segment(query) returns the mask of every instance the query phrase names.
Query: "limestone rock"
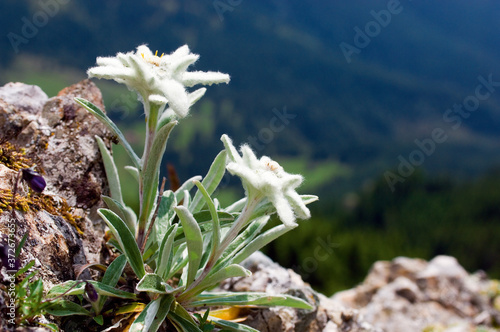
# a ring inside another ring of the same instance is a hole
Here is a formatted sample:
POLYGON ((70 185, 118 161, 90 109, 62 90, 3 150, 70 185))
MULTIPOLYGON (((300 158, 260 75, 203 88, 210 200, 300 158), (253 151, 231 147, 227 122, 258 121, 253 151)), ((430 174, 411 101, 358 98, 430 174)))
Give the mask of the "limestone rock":
MULTIPOLYGON (((49 99, 39 87, 16 83, 10 83, 0 88, 0 193, 3 206, 0 210, 0 233, 5 237, 8 233, 7 224, 15 221, 17 227, 15 238, 17 244, 25 233, 29 234, 20 257, 23 266, 31 260, 35 260, 35 269, 43 280, 46 289, 57 283, 75 278, 75 265, 101 261, 104 235, 104 224, 95 211, 101 206, 100 195, 107 193, 107 184, 103 165, 94 136, 99 134, 109 146, 111 135, 102 123, 72 100, 76 96, 84 98, 103 108, 101 92, 89 79, 79 83, 64 89, 56 96, 49 99), (42 174, 47 183, 46 189, 40 194, 33 193, 23 181, 19 181, 18 192, 15 203, 22 211, 10 209, 12 192, 19 168, 35 166, 36 171, 42 174)), ((82 277, 90 278, 88 269, 82 277)), ((5 274, 0 276, 0 282, 4 280, 5 274)))
POLYGON ((427 328, 434 328, 438 331, 476 331, 477 326, 483 326, 487 332, 495 324, 500 323, 500 313, 493 306, 493 299, 487 295, 493 283, 481 274, 469 275, 455 258, 447 256, 438 256, 429 262, 418 259, 399 257, 390 262, 379 262, 375 263, 365 281, 356 288, 338 293, 333 296, 333 300, 338 304, 359 310, 368 322, 388 332, 396 331, 419 332, 427 328))
POLYGON ((282 307, 275 307, 263 309, 253 309, 249 311, 246 319, 243 323, 253 327, 260 331, 267 332, 287 331, 316 332, 339 332, 343 331, 362 332, 382 332, 363 319, 358 310, 344 307, 323 295, 316 292, 307 284, 303 281, 301 277, 290 269, 285 269, 260 252, 256 252, 242 264, 252 272, 252 276, 245 278, 235 278, 227 280, 219 286, 223 290, 236 292, 247 291, 266 292, 270 294, 289 294, 304 299, 316 308, 312 311, 282 307))

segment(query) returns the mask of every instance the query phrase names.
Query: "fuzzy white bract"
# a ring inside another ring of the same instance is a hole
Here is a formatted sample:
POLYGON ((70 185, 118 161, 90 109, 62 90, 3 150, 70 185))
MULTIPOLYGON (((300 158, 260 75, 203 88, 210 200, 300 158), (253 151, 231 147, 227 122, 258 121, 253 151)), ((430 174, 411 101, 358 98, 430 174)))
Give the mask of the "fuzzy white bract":
POLYGON ((186 91, 186 87, 191 87, 198 84, 207 85, 222 83, 228 83, 230 79, 229 75, 218 72, 206 72, 198 71, 188 72, 187 68, 199 59, 199 55, 191 53, 187 45, 182 46, 169 55, 154 55, 146 45, 140 45, 135 52, 119 53, 114 57, 98 57, 96 61, 98 66, 89 69, 87 73, 89 77, 111 79, 124 84, 130 89, 138 92, 145 106, 146 114, 149 109, 145 104, 150 103, 164 106, 168 103, 169 109, 167 113, 174 113, 177 118, 183 118, 187 116, 191 106, 205 94, 206 88, 201 88, 191 92, 186 91))
POLYGON ((221 139, 225 146, 229 160, 226 169, 233 175, 240 176, 248 198, 265 197, 273 204, 279 217, 285 226, 292 227, 297 226, 296 221, 296 216, 302 219, 310 218, 310 212, 295 189, 302 183, 303 179, 302 175, 291 174, 287 173, 279 164, 268 157, 264 156, 258 159, 252 150, 248 145, 242 145, 240 149, 242 156, 238 153, 231 140, 227 135, 222 135, 221 139))

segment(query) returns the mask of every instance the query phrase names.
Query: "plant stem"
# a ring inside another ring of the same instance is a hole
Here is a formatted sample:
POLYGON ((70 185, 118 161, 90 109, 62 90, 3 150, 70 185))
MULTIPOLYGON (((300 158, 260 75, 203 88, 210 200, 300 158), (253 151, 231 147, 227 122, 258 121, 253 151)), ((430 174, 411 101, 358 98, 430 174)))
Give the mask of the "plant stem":
POLYGON ((244 226, 247 225, 254 210, 259 203, 263 197, 251 195, 253 196, 249 196, 246 204, 242 212, 226 234, 220 245, 215 256, 215 261, 221 256, 224 251, 237 236, 244 226))
POLYGON ((193 291, 210 273, 212 269, 225 250, 237 236, 244 226, 247 225, 253 212, 263 197, 257 195, 253 195, 249 197, 245 206, 241 213, 230 229, 226 234, 223 240, 214 255, 210 257, 203 271, 189 287, 178 297, 177 302, 184 303, 188 302, 190 298, 194 296, 193 291))
MULTIPOLYGON (((142 158, 142 167, 140 171, 139 178, 140 211, 138 222, 138 227, 137 242, 139 246, 143 245, 146 225, 151 213, 154 205, 149 192, 153 188, 145 188, 144 177, 144 171, 147 167, 151 150, 156 134, 157 124, 159 116, 160 110, 162 106, 155 104, 151 104, 143 97, 145 104, 145 114, 147 115, 146 122, 146 137, 144 150, 142 158)), ((154 183, 154 184, 156 189, 158 187, 158 183, 154 183)))
POLYGON ((144 253, 145 247, 150 234, 153 228, 156 218, 158 214, 160 204, 163 196, 166 179, 164 176, 161 186, 157 201, 156 208, 154 213, 152 217, 150 225, 144 239, 143 243, 141 247, 141 253, 144 253))

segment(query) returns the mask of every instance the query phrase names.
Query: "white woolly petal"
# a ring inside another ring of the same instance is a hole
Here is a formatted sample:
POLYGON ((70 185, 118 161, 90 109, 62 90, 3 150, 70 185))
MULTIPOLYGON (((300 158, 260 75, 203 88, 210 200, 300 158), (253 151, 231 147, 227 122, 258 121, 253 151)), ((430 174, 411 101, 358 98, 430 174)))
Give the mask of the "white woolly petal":
POLYGON ((169 107, 172 108, 179 118, 183 118, 186 117, 189 111, 189 107, 190 105, 187 93, 183 85, 174 80, 162 81, 162 90, 164 94, 168 100, 169 107))
POLYGON ((242 158, 244 163, 249 167, 253 169, 257 169, 260 165, 259 161, 252 150, 249 145, 245 144, 240 147, 240 151, 242 152, 242 158))
POLYGON ((121 53, 121 52, 116 55, 116 59, 124 66, 126 67, 130 67, 130 57, 134 56, 132 52, 125 53, 121 53))
POLYGON ((87 74, 90 77, 103 78, 108 79, 112 79, 119 78, 125 80, 129 78, 134 76, 134 71, 130 69, 126 68, 103 67, 95 67, 88 69, 87 74))
POLYGON ((298 174, 291 174, 285 173, 286 175, 286 184, 288 188, 294 189, 301 185, 301 184, 303 181, 303 176, 302 176, 298 174))
POLYGON ((200 88, 188 94, 188 97, 190 105, 191 106, 197 102, 205 93, 206 92, 206 88, 200 88))
POLYGON ((288 191, 285 195, 296 214, 299 218, 304 219, 309 219, 311 215, 309 210, 306 206, 298 193, 294 191, 288 191))
POLYGON ((182 82, 185 86, 190 87, 198 84, 209 85, 223 83, 227 83, 230 81, 230 77, 228 74, 224 74, 219 72, 206 72, 197 71, 193 72, 185 72, 182 76, 182 82))
POLYGON ((144 44, 137 47, 137 52, 135 53, 141 56, 144 55, 144 57, 149 56, 153 56, 153 54, 147 45, 144 44))
POLYGON ((119 60, 115 57, 97 57, 96 62, 99 66, 106 66, 121 67, 122 65, 121 61, 119 60))
POLYGON ((173 61, 168 64, 172 69, 172 75, 177 78, 181 79, 183 75, 182 74, 186 71, 189 66, 198 60, 199 56, 200 55, 193 54, 189 54, 179 59, 174 59, 173 61))
POLYGON ((169 55, 168 56, 173 59, 171 60, 173 61, 176 59, 178 59, 188 55, 189 53, 190 55, 190 50, 188 46, 189 45, 183 45, 169 55))
POLYGON ((242 161, 243 161, 241 157, 234 146, 231 139, 225 134, 221 135, 221 140, 223 143, 227 152, 229 159, 230 160, 236 163, 242 163, 242 161))
POLYGON ((149 85, 154 82, 155 78, 155 74, 151 67, 153 66, 148 63, 144 61, 143 60, 143 59, 136 56, 130 56, 129 58, 131 67, 135 70, 137 81, 142 81, 149 84, 146 85, 149 85))
POLYGON ((259 188, 263 186, 262 180, 255 171, 252 170, 247 167, 240 165, 239 164, 234 162, 230 162, 226 167, 226 168, 231 174, 239 176, 242 180, 243 181, 247 182, 248 185, 250 185, 254 188, 259 188))
POLYGON ((296 227, 297 225, 295 221, 295 217, 292 209, 289 203, 283 195, 276 195, 269 198, 275 207, 277 211, 278 216, 285 226, 290 227, 296 227))

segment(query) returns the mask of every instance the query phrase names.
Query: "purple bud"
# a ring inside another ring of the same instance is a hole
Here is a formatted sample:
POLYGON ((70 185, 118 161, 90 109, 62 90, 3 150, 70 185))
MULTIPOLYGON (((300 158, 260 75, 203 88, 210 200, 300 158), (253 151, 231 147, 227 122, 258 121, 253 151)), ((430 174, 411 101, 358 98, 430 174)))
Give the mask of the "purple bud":
POLYGON ((46 182, 42 176, 36 172, 31 168, 24 168, 26 169, 22 169, 22 177, 24 181, 26 181, 30 188, 36 192, 40 193, 44 190, 46 186, 46 182))
POLYGON ((97 302, 99 297, 99 296, 96 290, 92 284, 88 282, 86 282, 85 287, 85 291, 88 298, 90 302, 97 302))

